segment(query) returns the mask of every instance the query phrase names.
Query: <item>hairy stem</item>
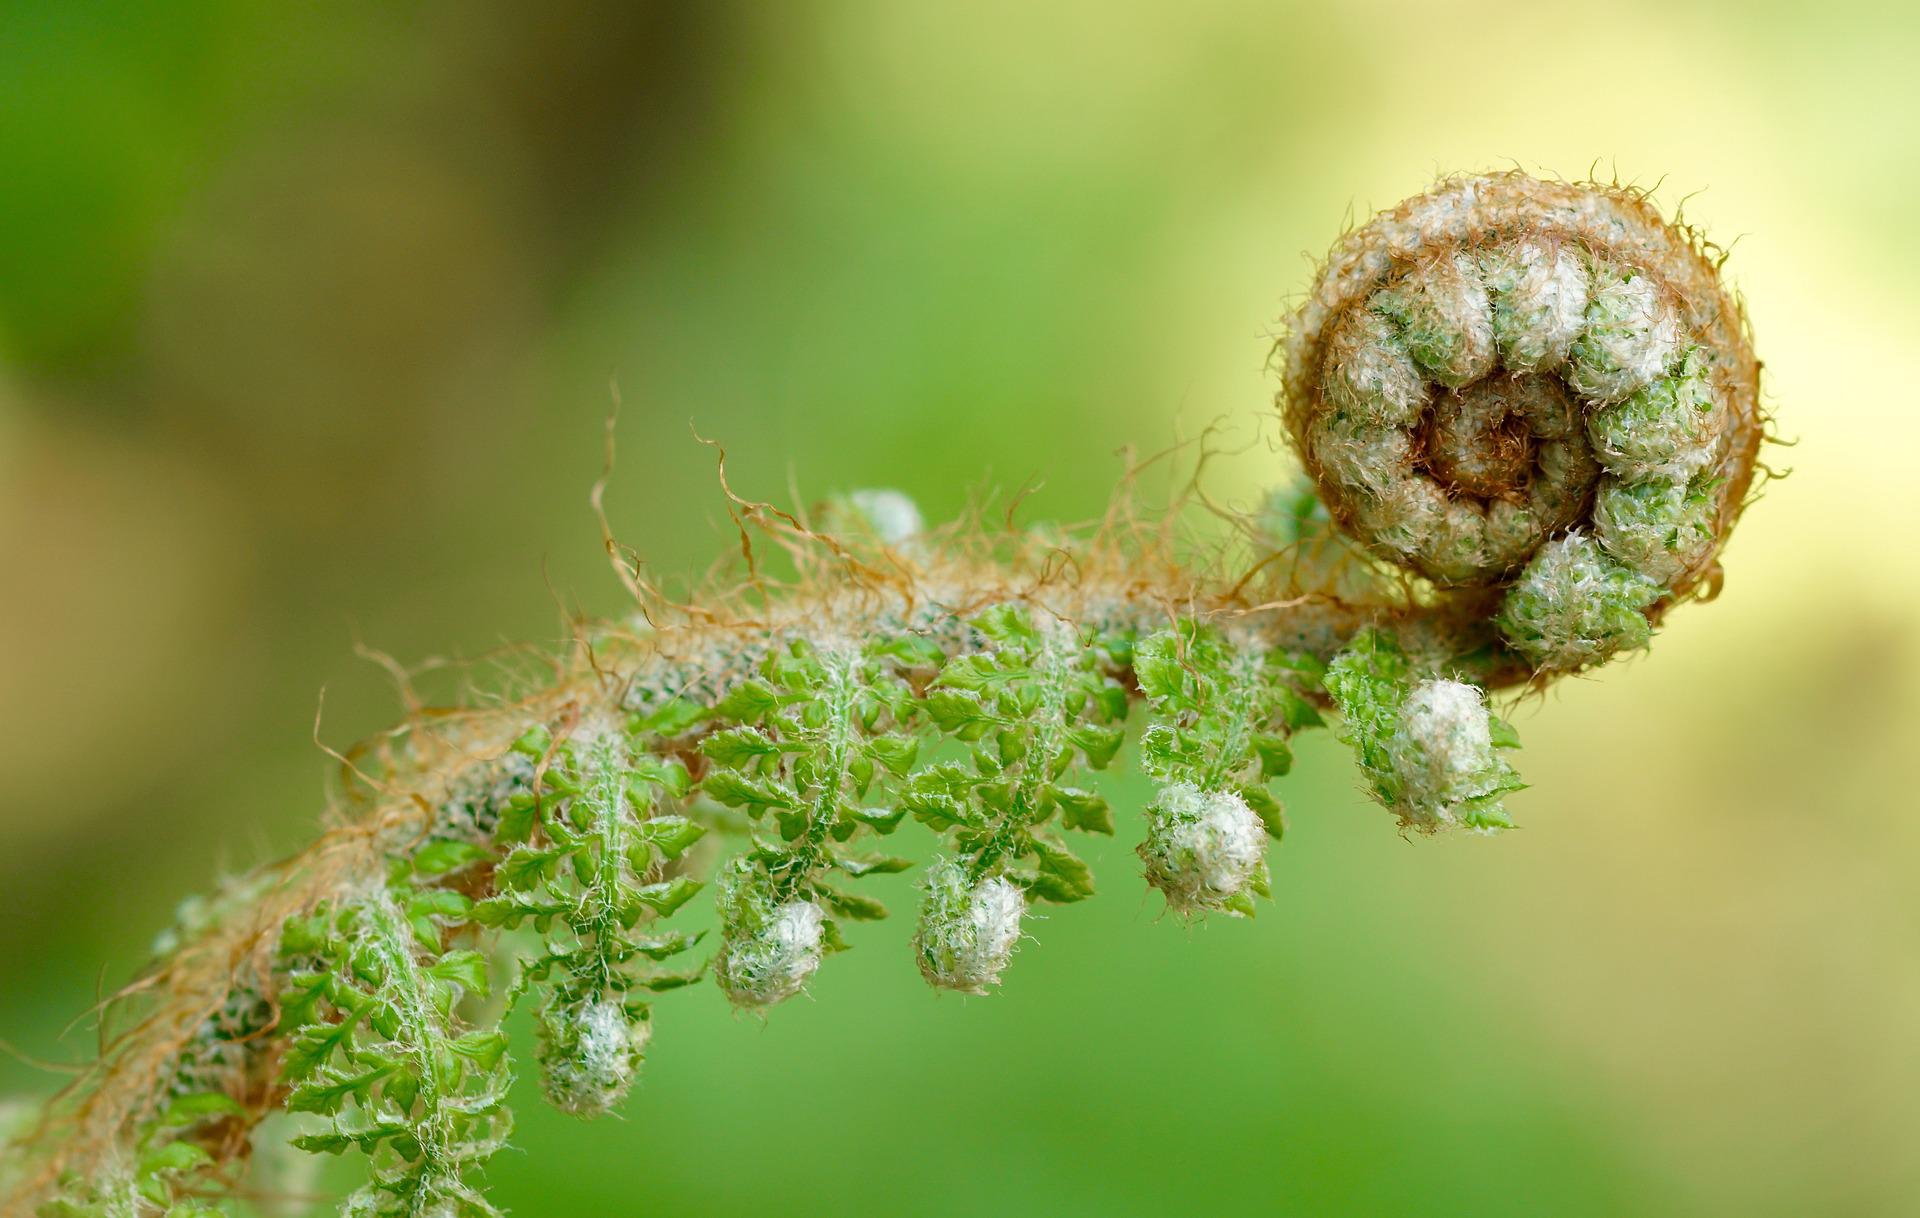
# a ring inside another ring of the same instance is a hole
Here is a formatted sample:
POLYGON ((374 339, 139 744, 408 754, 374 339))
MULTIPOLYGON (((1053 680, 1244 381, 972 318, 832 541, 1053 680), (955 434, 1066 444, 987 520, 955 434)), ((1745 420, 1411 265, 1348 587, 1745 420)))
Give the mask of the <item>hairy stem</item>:
POLYGON ((1124 721, 1145 712, 1131 757, 1156 783, 1137 848, 1144 878, 1179 917, 1250 916, 1271 885, 1265 856, 1287 821, 1271 785, 1292 769, 1292 736, 1335 716, 1374 797, 1411 832, 1508 827, 1514 734, 1488 700, 1644 646, 1668 609, 1720 580, 1716 556, 1747 497, 1764 425, 1744 323, 1697 234, 1667 225, 1637 194, 1507 175, 1447 181, 1345 237, 1288 329, 1282 409, 1310 476, 1209 535, 1189 528, 1199 495, 1143 522, 1128 481, 1104 521, 1081 529, 927 529, 898 492, 857 492, 829 505, 830 530, 727 491, 741 534, 741 564, 685 603, 664 598, 608 540, 636 609, 627 619, 580 623, 572 646, 507 696, 457 713, 424 711, 355 756, 328 828, 310 848, 188 908, 153 967, 112 1002, 103 1056, 0 1161, 0 1209, 73 1218, 193 1218, 240 1190, 255 1128, 283 1108, 324 1123, 296 1146, 365 1157, 370 1179, 345 1202, 351 1218, 489 1218, 477 1175, 510 1127, 503 1007, 536 998, 544 1092, 563 1112, 596 1117, 622 1100, 648 1052, 657 997, 712 975, 733 1005, 763 1011, 803 991, 855 924, 888 911, 848 885, 911 865, 879 847, 909 819, 936 835, 914 939, 915 965, 933 987, 981 994, 1001 983, 1033 903, 1074 904, 1095 891, 1072 835, 1120 831, 1090 775, 1127 754, 1124 721), (722 934, 710 959, 684 963, 699 941, 671 921, 700 890, 702 868, 714 875, 722 934), (490 959, 510 973, 504 1003, 485 1003, 490 959), (736 850, 694 849, 711 829, 736 850))

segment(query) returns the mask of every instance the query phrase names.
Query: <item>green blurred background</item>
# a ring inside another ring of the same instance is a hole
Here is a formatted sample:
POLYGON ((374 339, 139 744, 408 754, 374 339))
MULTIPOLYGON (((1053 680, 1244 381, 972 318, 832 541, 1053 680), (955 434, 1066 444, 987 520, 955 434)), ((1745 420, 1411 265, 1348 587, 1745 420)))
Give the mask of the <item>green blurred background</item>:
MULTIPOLYGON (((731 1017, 710 988, 666 1000, 645 1081, 621 1120, 581 1127, 533 1105, 492 1177, 515 1214, 1060 1214, 1887 1215, 1920 1213, 1920 829, 1911 777, 1920 731, 1914 334, 1920 333, 1920 130, 1913 7, 1828 4, 1087 4, 97 3, 9 0, 0 9, 0 1008, 0 1036, 34 1057, 72 1060, 89 1041, 66 1021, 131 970, 181 894, 303 841, 322 798, 325 765, 309 736, 323 686, 326 740, 345 745, 396 715, 387 681, 352 652, 358 639, 410 660, 559 637, 560 605, 618 610, 587 502, 613 377, 625 396, 613 522, 663 572, 693 570, 728 544, 710 458, 688 426, 728 443, 736 486, 767 497, 896 483, 944 517, 977 488, 1045 481, 1027 515, 1083 518, 1105 503, 1122 443, 1156 447, 1221 417, 1250 426, 1273 390, 1261 366, 1274 323, 1343 222, 1418 190, 1438 171, 1509 164, 1651 184, 1724 243, 1751 311, 1794 476, 1771 486, 1730 547, 1724 601, 1675 615, 1649 660, 1616 665, 1522 709, 1525 828, 1498 840, 1401 841, 1327 740, 1306 746, 1271 908, 1253 925, 1160 920, 1122 840, 1094 848, 1103 898, 1050 914, 993 1000, 935 998, 907 962, 908 917, 874 927, 770 1022, 731 1017)), ((1220 495, 1247 502, 1281 459, 1260 451, 1221 474, 1220 495)), ((50 1075, 0 1059, 0 1093, 47 1089, 50 1075)))

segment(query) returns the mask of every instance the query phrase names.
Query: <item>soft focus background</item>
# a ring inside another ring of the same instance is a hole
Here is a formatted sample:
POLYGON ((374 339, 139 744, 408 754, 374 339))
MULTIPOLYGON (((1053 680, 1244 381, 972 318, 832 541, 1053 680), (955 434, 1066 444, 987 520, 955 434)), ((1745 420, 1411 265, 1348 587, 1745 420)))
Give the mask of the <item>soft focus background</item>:
MULTIPOLYGON (((907 962, 908 917, 874 927, 770 1022, 731 1017, 710 987, 663 1002, 653 1061, 623 1120, 580 1127, 533 1104, 493 1178, 515 1214, 1057 1214, 1888 1215, 1920 1213, 1920 825, 1911 778, 1920 730, 1914 334, 1920 333, 1920 124, 1911 5, 1801 4, 1078 4, 153 3, 7 0, 0 26, 0 1036, 34 1058, 72 1061, 89 1043, 67 1020, 132 970, 182 894, 304 840, 324 789, 311 729, 344 746, 397 713, 384 676, 352 653, 359 639, 411 661, 558 636, 561 605, 618 610, 588 505, 613 378, 625 397, 612 519, 662 572, 693 570, 729 544, 711 460, 688 426, 728 443, 736 486, 767 498, 893 483, 945 517, 975 489, 1044 480, 1026 515, 1082 518, 1105 503, 1123 443, 1155 448, 1221 417, 1250 427, 1274 388, 1261 368, 1274 323, 1342 224, 1419 189, 1439 170, 1511 165, 1649 184, 1725 244, 1751 311, 1790 465, 1732 542, 1723 602, 1677 613, 1648 660, 1614 666, 1522 710, 1525 829, 1498 840, 1402 841, 1326 739, 1306 746, 1272 907, 1254 925, 1160 920, 1122 840, 1094 848, 1102 899, 1051 914, 992 1000, 936 999, 907 962)), ((1261 451, 1222 474, 1221 495, 1247 501, 1279 461, 1261 451)), ((0 1059, 0 1093, 47 1089, 53 1076, 0 1059)))

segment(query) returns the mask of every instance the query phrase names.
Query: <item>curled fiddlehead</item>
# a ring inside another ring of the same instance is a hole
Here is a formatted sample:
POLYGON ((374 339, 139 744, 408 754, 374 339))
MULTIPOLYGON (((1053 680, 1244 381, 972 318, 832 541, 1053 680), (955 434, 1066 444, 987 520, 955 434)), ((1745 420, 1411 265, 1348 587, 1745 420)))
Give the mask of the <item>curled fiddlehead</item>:
POLYGON ((1460 602, 1494 606, 1500 641, 1536 672, 1571 671, 1645 644, 1661 612, 1712 577, 1715 558, 1748 493, 1764 423, 1758 400, 1758 368, 1741 315, 1698 236, 1666 222, 1642 195, 1621 188, 1548 182, 1515 173, 1449 180, 1351 232, 1336 247, 1284 340, 1284 413, 1332 517, 1376 554, 1409 567, 1460 602))
POLYGON ((113 1012, 126 1015, 95 1067, 0 1159, 3 1212, 67 1218, 187 1218, 225 1212, 270 1113, 300 1114, 299 1148, 364 1158, 369 1181, 344 1202, 348 1215, 491 1216, 480 1175, 511 1129, 504 1009, 532 1002, 545 1097, 570 1115, 595 1117, 622 1102, 651 1048, 664 996, 711 976, 734 1007, 762 1012, 806 990, 852 924, 888 914, 847 882, 914 865, 875 847, 910 822, 938 834, 912 948, 920 974, 935 988, 982 994, 1003 981, 1035 903, 1077 903, 1096 888, 1067 831, 1116 834, 1121 824, 1091 775, 1130 756, 1157 786, 1136 839, 1141 876, 1179 917, 1250 916, 1274 882, 1267 855, 1287 821, 1273 784, 1292 769, 1292 738, 1333 718, 1373 797, 1413 831, 1507 827, 1516 738, 1491 696, 1641 648, 1673 604, 1719 584, 1718 554, 1749 493, 1764 424, 1744 321, 1703 241, 1631 191, 1506 174, 1448 180, 1343 237, 1286 329, 1280 407, 1310 477, 1238 524, 1250 545, 1182 542, 1175 520, 1142 521, 1130 500, 1089 529, 931 531, 899 492, 857 492, 828 502, 819 523, 730 495, 748 577, 676 603, 619 568, 640 603, 630 618, 581 624, 574 646, 515 698, 416 719, 358 756, 329 829, 307 850, 190 905, 113 1012), (702 891, 701 873, 713 874, 720 942, 705 961, 672 917, 702 891), (798 574, 783 588, 752 564, 751 533, 784 546, 798 574), (1129 751, 1125 723, 1146 722, 1129 751))

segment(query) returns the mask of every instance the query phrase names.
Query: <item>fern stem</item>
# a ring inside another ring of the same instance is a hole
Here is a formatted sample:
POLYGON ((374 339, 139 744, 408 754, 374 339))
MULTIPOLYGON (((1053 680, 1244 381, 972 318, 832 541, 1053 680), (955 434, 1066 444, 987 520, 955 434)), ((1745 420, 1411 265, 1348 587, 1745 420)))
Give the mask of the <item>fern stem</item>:
POLYGON ((910 865, 876 848, 910 818, 937 836, 914 942, 917 968, 934 987, 981 994, 1002 982, 1032 903, 1074 904, 1095 888, 1072 834, 1118 832, 1113 810, 1087 777, 1120 755, 1129 711, 1146 710, 1136 760, 1157 785, 1137 850, 1145 877, 1179 917, 1251 916, 1270 884, 1265 854, 1287 820, 1272 785, 1292 768, 1291 738, 1334 712, 1374 797, 1411 832, 1506 828, 1516 737, 1488 700, 1644 647, 1670 607, 1720 583, 1718 553, 1747 500, 1766 423, 1744 320, 1704 242, 1629 191, 1504 174, 1449 180, 1343 237, 1281 342, 1282 410, 1309 476, 1202 541, 1183 502, 1144 520, 1128 483, 1103 522, 1083 529, 926 530, 898 492, 860 492, 836 503, 833 530, 734 496, 744 567, 685 604, 668 601, 620 561, 638 604, 627 620, 581 624, 573 645, 513 699, 415 719, 357 758, 329 827, 310 848, 195 908, 151 970, 119 998, 131 1024, 0 1164, 3 1212, 71 1218, 193 1218, 230 1185, 258 1121, 281 1107, 326 1118, 299 1146, 366 1154, 371 1181, 346 1202, 349 1218, 485 1218, 495 1212, 469 1177, 505 1139, 506 1042, 497 1011, 466 1000, 488 990, 484 947, 514 971, 507 1002, 536 993, 547 1098, 582 1118, 609 1111, 626 1093, 651 1041, 654 997, 713 975, 735 1005, 762 1011, 804 990, 853 924, 888 911, 843 884, 910 865), (721 943, 710 961, 671 968, 699 939, 670 925, 708 866, 718 879, 721 943), (694 847, 708 824, 742 830, 743 851, 728 859, 694 847), (794 571, 777 584, 757 547, 771 542, 794 571))

